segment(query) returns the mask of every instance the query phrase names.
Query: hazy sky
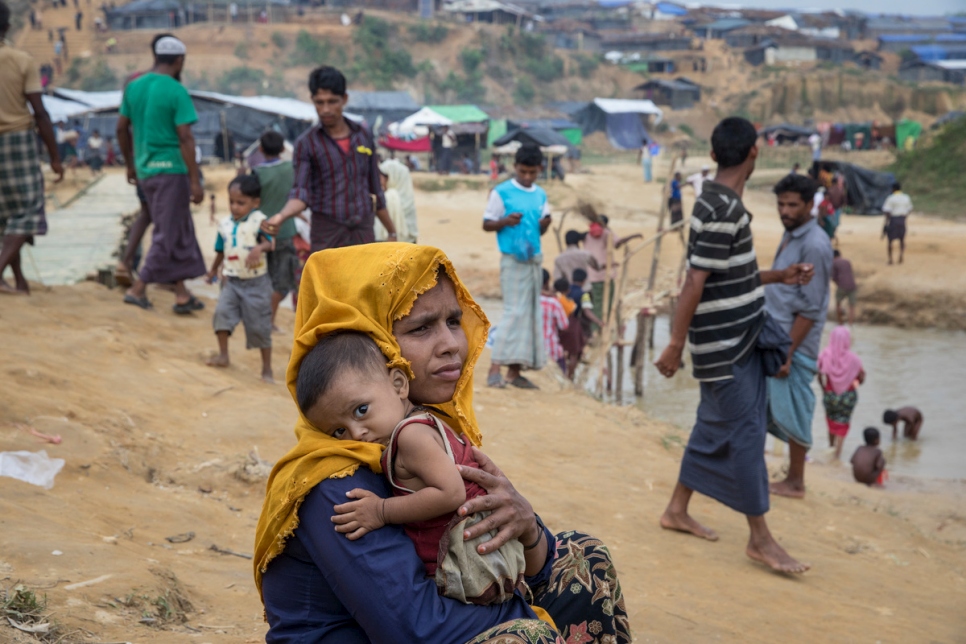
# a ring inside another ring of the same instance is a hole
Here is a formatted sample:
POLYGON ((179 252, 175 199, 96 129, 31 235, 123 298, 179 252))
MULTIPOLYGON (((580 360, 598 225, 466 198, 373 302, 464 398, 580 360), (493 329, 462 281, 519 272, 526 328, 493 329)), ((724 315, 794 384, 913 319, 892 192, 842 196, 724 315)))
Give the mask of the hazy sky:
POLYGON ((793 2, 789 0, 745 0, 741 2, 731 2, 724 0, 703 0, 702 4, 728 6, 739 6, 749 8, 764 8, 775 9, 794 8, 799 10, 814 9, 826 10, 841 8, 877 13, 928 15, 938 15, 966 11, 966 0, 800 0, 793 2))

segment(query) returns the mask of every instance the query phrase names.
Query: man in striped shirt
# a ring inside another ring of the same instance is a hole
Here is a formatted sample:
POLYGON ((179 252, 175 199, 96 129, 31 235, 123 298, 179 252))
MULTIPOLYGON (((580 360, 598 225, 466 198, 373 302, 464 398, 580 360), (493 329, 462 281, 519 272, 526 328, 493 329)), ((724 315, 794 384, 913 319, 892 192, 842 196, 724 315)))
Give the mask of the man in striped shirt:
POLYGON ((767 413, 766 383, 762 357, 755 344, 764 323, 764 283, 804 284, 811 279, 812 266, 798 263, 780 271, 759 271, 750 228, 751 216, 740 201, 746 181, 752 174, 758 152, 756 130, 748 120, 732 117, 719 122, 712 135, 712 158, 719 164, 714 181, 707 181, 692 213, 688 252, 688 270, 672 326, 671 341, 655 365, 664 376, 672 377, 681 366, 685 341, 690 340, 694 377, 701 382, 701 400, 695 425, 683 457, 679 479, 661 522, 663 528, 685 532, 714 541, 718 534, 695 521, 687 511, 694 490, 711 497, 746 515, 750 530, 746 555, 778 571, 798 574, 810 568, 791 557, 771 535, 764 517, 769 508, 767 468, 764 459, 767 413))
POLYGON ((295 181, 286 205, 266 223, 266 233, 276 234, 282 223, 308 208, 312 211, 311 228, 312 252, 320 250, 374 242, 373 218, 377 216, 388 232, 389 241, 396 241, 396 232, 387 210, 379 173, 375 142, 371 133, 360 125, 346 119, 342 114, 348 99, 345 76, 333 67, 323 66, 312 71, 309 77, 309 87, 320 122, 302 135, 296 142, 293 157, 295 181))

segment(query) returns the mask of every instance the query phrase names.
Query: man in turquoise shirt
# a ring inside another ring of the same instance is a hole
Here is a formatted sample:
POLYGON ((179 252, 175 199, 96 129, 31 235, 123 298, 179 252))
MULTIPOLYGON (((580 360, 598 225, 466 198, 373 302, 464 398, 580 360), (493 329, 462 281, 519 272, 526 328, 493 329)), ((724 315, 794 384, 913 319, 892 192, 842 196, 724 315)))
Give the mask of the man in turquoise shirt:
POLYGON ((540 238, 550 226, 551 220, 549 205, 545 191, 535 184, 545 159, 537 146, 525 145, 518 150, 515 157, 515 178, 500 184, 492 190, 484 216, 483 229, 488 232, 496 232, 501 253, 500 275, 504 310, 503 316, 493 333, 492 363, 488 378, 488 386, 503 387, 507 383, 526 389, 536 389, 536 385, 520 374, 521 368, 540 369, 546 363, 540 296, 542 280, 542 254, 540 238), (506 380, 501 375, 501 365, 508 366, 506 380))
POLYGON ((154 228, 151 246, 137 279, 125 295, 124 302, 147 309, 153 306, 145 294, 147 283, 173 284, 175 291, 174 311, 179 314, 189 314, 205 306, 185 288, 184 281, 206 274, 205 264, 195 234, 189 203, 200 204, 204 197, 195 155, 195 142, 190 126, 198 119, 190 96, 180 82, 186 51, 184 43, 172 36, 166 35, 157 39, 154 46, 154 65, 151 71, 132 81, 125 89, 117 127, 117 138, 125 159, 129 183, 139 185, 145 195, 154 228))

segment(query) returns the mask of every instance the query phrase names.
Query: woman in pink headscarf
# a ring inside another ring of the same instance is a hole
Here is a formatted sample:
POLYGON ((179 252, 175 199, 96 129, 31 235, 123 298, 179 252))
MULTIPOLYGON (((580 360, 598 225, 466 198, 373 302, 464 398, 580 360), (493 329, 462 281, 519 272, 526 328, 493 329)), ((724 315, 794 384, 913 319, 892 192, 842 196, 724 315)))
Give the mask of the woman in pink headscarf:
POLYGON ((831 332, 829 344, 819 355, 817 364, 820 382, 824 391, 823 403, 825 408, 829 432, 830 446, 835 448, 835 457, 840 458, 844 439, 849 429, 851 416, 857 402, 857 387, 865 381, 865 373, 860 358, 850 350, 851 336, 847 327, 839 326, 831 332))

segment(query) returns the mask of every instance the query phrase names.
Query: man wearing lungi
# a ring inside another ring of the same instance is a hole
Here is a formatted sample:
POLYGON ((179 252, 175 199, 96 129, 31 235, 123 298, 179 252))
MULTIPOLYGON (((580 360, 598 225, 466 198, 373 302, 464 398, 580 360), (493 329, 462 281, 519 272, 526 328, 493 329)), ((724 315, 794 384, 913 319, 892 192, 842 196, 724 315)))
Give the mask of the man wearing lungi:
POLYGON ((718 534, 694 520, 687 511, 694 490, 713 498, 746 515, 750 535, 745 554, 775 570, 788 573, 802 573, 810 567, 792 558, 771 535, 764 516, 769 509, 768 474, 764 458, 767 412, 766 381, 762 356, 756 345, 764 323, 764 283, 807 284, 812 267, 795 263, 781 271, 759 272, 750 227, 751 217, 741 201, 744 186, 754 169, 758 152, 756 128, 747 120, 731 116, 717 125, 711 137, 712 157, 718 164, 715 180, 705 182, 691 218, 686 279, 679 298, 669 344, 655 364, 663 376, 671 378, 682 365, 682 355, 686 340, 690 342, 694 377, 700 381, 701 398, 694 427, 683 457, 679 479, 661 521, 662 528, 686 532, 715 542, 718 534))
POLYGON ((38 153, 37 136, 38 131, 50 157, 52 170, 58 177, 55 182, 62 180, 63 172, 52 125, 41 99, 42 91, 38 67, 27 53, 13 48, 4 39, 10 26, 10 8, 0 0, 0 236, 2 243, 0 250, 0 294, 29 294, 29 286, 22 273, 20 251, 24 243, 33 241, 33 236, 46 234, 47 228, 44 206, 44 181, 38 153), (9 265, 13 273, 14 281, 13 287, 3 280, 3 273, 9 265))
POLYGON ((899 241, 899 258, 898 263, 903 264, 904 258, 906 227, 906 219, 913 209, 913 205, 909 196, 902 191, 900 182, 895 182, 892 187, 893 191, 883 204, 882 210, 885 215, 885 225, 883 231, 883 237, 888 237, 888 264, 893 264, 892 248, 895 241, 899 241))
POLYGON ((190 95, 180 82, 186 51, 185 43, 172 36, 163 36, 154 43, 154 68, 129 83, 124 91, 117 128, 117 138, 125 159, 129 183, 138 185, 143 192, 154 228, 151 245, 137 279, 125 295, 124 302, 146 309, 153 307, 145 294, 148 283, 173 284, 175 295, 174 313, 186 315, 205 306, 185 288, 184 281, 206 274, 206 267, 195 235, 190 204, 200 204, 204 197, 195 152, 195 141, 190 127, 198 119, 190 95))
POLYGON ((771 485, 771 493, 800 499, 805 496, 804 476, 805 456, 812 443, 812 422, 815 404, 811 383, 817 371, 817 361, 821 336, 828 310, 833 253, 829 237, 810 214, 818 185, 805 175, 788 175, 774 186, 781 221, 786 230, 772 266, 773 270, 780 271, 797 264, 805 263, 814 266, 814 278, 806 285, 776 285, 765 292, 765 309, 791 338, 792 342, 786 362, 774 378, 768 378, 769 416, 769 432, 789 444, 790 466, 785 480, 771 485))
POLYGON ((491 365, 487 382, 490 387, 503 388, 507 383, 522 389, 537 389, 536 385, 520 374, 522 368, 541 369, 546 361, 543 337, 543 322, 540 298, 542 279, 542 253, 540 237, 547 231, 551 222, 550 206, 545 191, 535 183, 544 162, 543 154, 536 145, 524 145, 515 153, 515 177, 496 186, 491 192, 483 217, 483 230, 496 233, 500 253, 500 278, 504 312, 501 321, 491 334, 493 344, 491 365), (506 380, 501 375, 501 366, 507 366, 506 380))
POLYGON ((308 86, 320 123, 306 131, 296 142, 293 154, 295 180, 286 205, 263 225, 268 234, 277 235, 283 222, 300 214, 308 207, 311 211, 311 252, 375 242, 374 221, 376 216, 388 232, 388 241, 397 241, 396 231, 388 212, 382 187, 374 138, 368 129, 344 117, 343 110, 348 100, 346 79, 339 70, 329 66, 321 66, 310 72, 308 86))

